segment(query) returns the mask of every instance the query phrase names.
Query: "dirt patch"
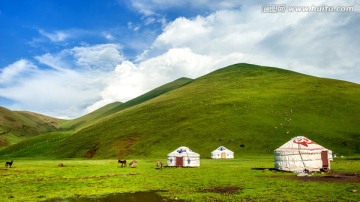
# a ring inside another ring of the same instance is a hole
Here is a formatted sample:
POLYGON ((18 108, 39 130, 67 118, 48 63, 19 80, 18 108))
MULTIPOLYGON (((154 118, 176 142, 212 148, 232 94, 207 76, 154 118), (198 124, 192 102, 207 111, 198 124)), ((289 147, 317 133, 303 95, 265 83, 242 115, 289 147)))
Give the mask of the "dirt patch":
POLYGON ((140 140, 139 135, 140 134, 132 134, 128 136, 121 139, 117 141, 115 141, 114 145, 114 149, 118 151, 117 157, 119 158, 117 159, 122 159, 130 153, 128 152, 132 152, 131 151, 132 146, 138 142, 140 140))
POLYGON ((98 143, 94 145, 93 145, 91 149, 89 150, 88 151, 86 155, 87 158, 93 158, 95 156, 96 152, 100 147, 100 144, 98 143))
POLYGON ((355 173, 345 172, 331 172, 333 173, 324 174, 324 176, 314 176, 302 177, 292 176, 289 178, 293 178, 297 180, 306 181, 325 182, 329 182, 346 183, 350 182, 359 183, 360 181, 360 174, 359 172, 355 173))
POLYGON ((202 192, 218 193, 223 194, 233 194, 242 190, 241 189, 240 187, 213 187, 215 188, 203 189, 202 192))
POLYGON ((7 146, 8 145, 8 141, 5 139, 0 138, 0 146, 7 146))

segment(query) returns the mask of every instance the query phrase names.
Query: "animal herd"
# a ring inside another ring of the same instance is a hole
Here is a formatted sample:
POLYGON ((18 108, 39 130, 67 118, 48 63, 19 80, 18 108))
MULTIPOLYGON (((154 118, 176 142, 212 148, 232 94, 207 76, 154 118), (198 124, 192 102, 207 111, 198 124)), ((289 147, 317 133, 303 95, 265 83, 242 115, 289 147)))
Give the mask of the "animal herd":
MULTIPOLYGON (((122 164, 121 165, 121 167, 127 167, 127 161, 123 159, 119 160, 118 159, 118 163, 122 164)), ((138 161, 134 160, 130 162, 129 165, 130 168, 136 168, 137 166, 137 162, 138 161)))
MULTIPOLYGON (((121 164, 121 167, 127 167, 127 161, 125 159, 122 159, 118 160, 118 163, 121 164)), ((138 161, 134 160, 130 162, 129 165, 130 168, 136 168, 137 166, 137 162, 138 161)), ((161 161, 157 161, 156 166, 160 169, 164 168, 163 167, 163 163, 161 161)))

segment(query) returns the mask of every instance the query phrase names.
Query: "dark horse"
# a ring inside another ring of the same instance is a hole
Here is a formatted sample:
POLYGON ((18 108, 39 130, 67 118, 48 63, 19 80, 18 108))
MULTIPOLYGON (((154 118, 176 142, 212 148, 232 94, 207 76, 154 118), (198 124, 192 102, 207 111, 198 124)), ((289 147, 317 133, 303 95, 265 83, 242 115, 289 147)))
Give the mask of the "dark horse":
POLYGON ((6 162, 5 165, 6 167, 10 166, 11 169, 13 162, 13 160, 10 162, 6 162))
POLYGON ((118 163, 121 163, 121 167, 126 167, 127 165, 126 160, 118 160, 118 163))

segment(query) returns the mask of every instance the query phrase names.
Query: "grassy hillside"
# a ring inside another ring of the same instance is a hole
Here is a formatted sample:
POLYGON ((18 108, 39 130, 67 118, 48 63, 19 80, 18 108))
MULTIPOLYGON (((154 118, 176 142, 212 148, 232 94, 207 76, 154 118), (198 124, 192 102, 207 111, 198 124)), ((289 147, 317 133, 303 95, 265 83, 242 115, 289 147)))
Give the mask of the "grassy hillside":
POLYGON ((46 156, 59 157, 86 157, 105 158, 128 157, 162 157, 182 145, 187 146, 199 153, 205 158, 210 156, 211 151, 222 145, 234 151, 236 156, 256 154, 272 154, 273 150, 280 146, 294 136, 303 135, 332 150, 336 154, 343 155, 360 154, 360 127, 358 123, 360 119, 360 85, 342 81, 314 77, 276 68, 264 67, 246 64, 237 64, 216 71, 197 79, 186 85, 137 105, 122 110, 98 121, 61 140, 49 150, 42 150, 46 156))
POLYGON ((75 129, 83 125, 94 121, 101 118, 110 111, 119 106, 123 104, 124 103, 119 102, 116 102, 109 104, 98 109, 90 113, 75 119, 71 120, 64 120, 59 123, 59 125, 63 128, 67 128, 65 129, 69 130, 75 129))
POLYGON ((54 118, 39 114, 31 112, 21 111, 12 111, 6 108, 0 107, 0 147, 10 145, 19 142, 32 136, 51 131, 57 131, 58 129, 57 123, 59 119, 54 118))
MULTIPOLYGON (((42 131, 43 134, 30 139, 18 138, 14 137, 19 144, 14 145, 1 151, 0 154, 13 154, 17 156, 22 156, 41 157, 46 153, 51 152, 52 148, 58 143, 58 141, 70 135, 75 131, 79 130, 82 128, 95 123, 96 121, 100 120, 105 117, 125 109, 136 105, 144 102, 181 87, 191 82, 192 79, 183 77, 154 89, 144 94, 125 103, 117 102, 112 103, 98 109, 90 113, 78 118, 71 120, 59 120, 57 123, 57 127, 59 127, 59 131, 55 132, 47 133, 52 130, 46 131, 42 131)), ((25 114, 34 114, 36 113, 24 112, 20 112, 25 114)), ((22 126, 14 125, 13 128, 17 128, 22 126)), ((23 131, 24 134, 27 134, 26 131, 23 131)), ((15 113, 9 110, 11 113, 15 113)), ((39 114, 38 117, 42 117, 39 114)), ((8 144, 4 145, 8 147, 8 144)), ((50 117, 47 118, 51 119, 50 117)))
POLYGON ((188 84, 194 80, 192 79, 184 77, 183 77, 174 81, 161 86, 150 91, 121 105, 110 110, 105 115, 109 115, 120 111, 131 107, 142 103, 152 99, 169 92, 179 88, 188 84))
POLYGON ((125 109, 136 105, 156 97, 185 85, 192 81, 192 79, 186 78, 181 78, 172 82, 165 84, 146 93, 125 103, 117 102, 112 103, 105 106, 95 111, 73 120, 65 120, 60 123, 60 126, 68 130, 77 129, 81 128, 107 116, 125 109))

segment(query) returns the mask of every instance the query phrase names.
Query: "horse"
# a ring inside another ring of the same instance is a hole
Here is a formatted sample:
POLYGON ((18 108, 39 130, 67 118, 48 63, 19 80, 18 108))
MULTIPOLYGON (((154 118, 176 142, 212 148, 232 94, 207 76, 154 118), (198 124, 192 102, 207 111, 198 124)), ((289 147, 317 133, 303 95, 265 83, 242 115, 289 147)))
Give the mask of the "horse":
POLYGON ((133 160, 129 165, 130 168, 136 168, 137 166, 137 161, 135 160, 133 160))
POLYGON ((161 161, 157 161, 156 166, 160 169, 162 170, 163 166, 163 163, 161 161))
POLYGON ((5 165, 6 167, 10 166, 11 169, 13 162, 13 160, 10 162, 6 162, 5 165))
POLYGON ((123 160, 118 160, 118 163, 121 163, 121 167, 126 167, 126 163, 127 164, 125 159, 123 160))

